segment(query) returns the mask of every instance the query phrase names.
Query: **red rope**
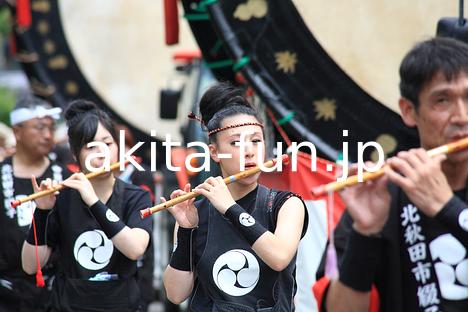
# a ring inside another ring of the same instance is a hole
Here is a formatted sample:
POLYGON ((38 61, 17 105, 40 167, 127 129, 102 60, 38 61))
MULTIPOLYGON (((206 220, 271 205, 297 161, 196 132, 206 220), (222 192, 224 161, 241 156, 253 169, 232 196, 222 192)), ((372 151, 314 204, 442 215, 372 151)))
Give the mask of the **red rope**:
MULTIPOLYGON (((32 220, 34 236, 35 244, 35 252, 37 269, 36 276, 36 286, 39 287, 44 287, 45 285, 45 283, 41 269, 40 260, 39 258, 38 245, 37 237, 35 220, 34 217, 34 210, 32 220)), ((38 209, 40 208, 35 208, 38 209)))
POLYGON ((275 127, 281 136, 288 147, 290 147, 292 143, 288 136, 284 130, 278 122, 272 111, 271 111, 267 106, 266 111, 268 115, 271 119, 275 127))

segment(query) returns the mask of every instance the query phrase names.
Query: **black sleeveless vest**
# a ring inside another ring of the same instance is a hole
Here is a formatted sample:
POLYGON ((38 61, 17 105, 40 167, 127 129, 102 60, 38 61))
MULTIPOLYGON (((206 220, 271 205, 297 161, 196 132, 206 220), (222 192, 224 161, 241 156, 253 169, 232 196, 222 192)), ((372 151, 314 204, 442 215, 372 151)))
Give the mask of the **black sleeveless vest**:
MULTIPOLYGON (((197 280, 190 300, 189 311, 196 311, 210 312, 238 311, 252 312, 259 311, 294 311, 293 298, 295 291, 295 256, 287 268, 280 272, 274 271, 257 256, 240 232, 204 198, 197 209, 208 209, 208 229, 205 249, 196 267, 197 280)), ((269 231, 274 232, 275 228, 268 228, 268 216, 271 211, 273 202, 276 192, 259 185, 256 200, 253 211, 248 212, 269 231)))

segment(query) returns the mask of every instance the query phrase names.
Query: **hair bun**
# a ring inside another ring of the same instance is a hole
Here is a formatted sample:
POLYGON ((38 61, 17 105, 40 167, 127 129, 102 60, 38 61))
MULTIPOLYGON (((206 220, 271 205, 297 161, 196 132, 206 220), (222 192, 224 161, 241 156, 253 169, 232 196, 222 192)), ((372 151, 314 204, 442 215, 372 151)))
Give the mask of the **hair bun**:
POLYGON ((77 100, 70 103, 65 111, 64 115, 65 121, 69 122, 77 116, 87 113, 95 111, 97 112, 98 108, 93 102, 85 100, 77 100))
POLYGON ((232 106, 242 106, 251 107, 244 95, 244 91, 240 88, 236 87, 228 82, 221 82, 214 85, 207 90, 204 94, 200 101, 200 112, 203 121, 206 126, 214 115, 219 111, 225 108, 232 106))

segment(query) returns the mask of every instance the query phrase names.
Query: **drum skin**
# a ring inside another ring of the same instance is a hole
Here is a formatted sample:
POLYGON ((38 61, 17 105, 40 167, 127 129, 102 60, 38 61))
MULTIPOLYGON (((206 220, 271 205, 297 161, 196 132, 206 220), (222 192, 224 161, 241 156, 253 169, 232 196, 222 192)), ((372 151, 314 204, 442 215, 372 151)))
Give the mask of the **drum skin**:
MULTIPOLYGON (((16 44, 18 48, 17 56, 29 78, 35 94, 46 98, 58 106, 65 107, 69 101, 79 98, 92 100, 110 112, 115 120, 130 127, 135 134, 137 141, 164 140, 166 134, 170 134, 173 140, 181 141, 180 124, 187 121, 188 107, 179 107, 177 119, 159 119, 159 96, 161 88, 178 88, 180 77, 176 76, 174 69, 176 65, 172 58, 173 53, 179 51, 192 51, 198 49, 187 24, 182 24, 180 28, 181 43, 174 47, 166 47, 164 39, 163 8, 161 1, 134 0, 130 6, 127 0, 103 0, 96 6, 85 0, 42 0, 31 2, 32 24, 28 29, 15 29, 16 44), (156 131, 155 138, 150 137, 151 129, 156 131)), ((149 142, 146 147, 149 151, 149 142)))

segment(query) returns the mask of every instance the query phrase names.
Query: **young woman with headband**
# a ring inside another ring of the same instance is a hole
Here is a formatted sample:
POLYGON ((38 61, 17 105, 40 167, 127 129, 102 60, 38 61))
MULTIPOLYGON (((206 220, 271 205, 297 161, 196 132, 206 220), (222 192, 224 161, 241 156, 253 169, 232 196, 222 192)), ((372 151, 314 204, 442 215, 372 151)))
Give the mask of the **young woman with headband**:
MULTIPOLYGON (((164 283, 168 299, 177 304, 190 297, 189 311, 294 311, 293 298, 296 292, 295 275, 295 258, 299 242, 307 227, 307 213, 303 201, 292 192, 271 190, 257 183, 259 173, 227 186, 220 177, 211 177, 193 190, 205 197, 199 201, 192 200, 168 208, 177 222, 175 230, 175 248, 164 276, 164 283)), ((219 164, 223 178, 239 172, 240 157, 244 157, 247 169, 265 161, 259 157, 259 148, 265 149, 263 127, 255 111, 247 101, 240 90, 227 83, 220 83, 207 90, 200 102, 201 121, 208 130, 210 143, 209 147, 212 159, 219 164), (241 155, 241 149, 237 146, 242 132, 247 132, 245 152, 241 155), (222 157, 229 154, 230 158, 222 157)), ((172 192, 171 199, 191 190, 188 183, 184 189, 172 192)))
MULTIPOLYGON (((139 215, 139 210, 151 205, 150 196, 146 191, 115 178, 112 171, 88 181, 84 174, 89 172, 85 165, 86 158, 92 154, 109 152, 110 162, 116 162, 118 153, 117 138, 112 121, 106 113, 100 110, 91 102, 81 100, 71 103, 65 114, 68 126, 69 141, 72 152, 78 163, 82 172, 73 175, 62 183, 69 188, 61 191, 59 196, 52 195, 36 199, 37 208, 34 213, 37 236, 31 228, 23 247, 22 257, 23 269, 31 275, 37 271, 35 244, 39 245, 38 257, 42 266, 46 264, 52 250, 57 249, 60 254, 62 273, 57 275, 54 285, 52 300, 53 311, 138 311, 140 295, 136 281, 137 259, 144 254, 150 241, 151 233, 151 218, 142 220, 139 215), (88 147, 88 142, 100 142, 96 146, 88 147)), ((52 188, 55 183, 49 179, 41 182, 39 187, 34 176, 32 182, 36 191, 52 188)), ((102 166, 106 158, 93 156, 90 161, 90 165, 97 168, 102 166)))

